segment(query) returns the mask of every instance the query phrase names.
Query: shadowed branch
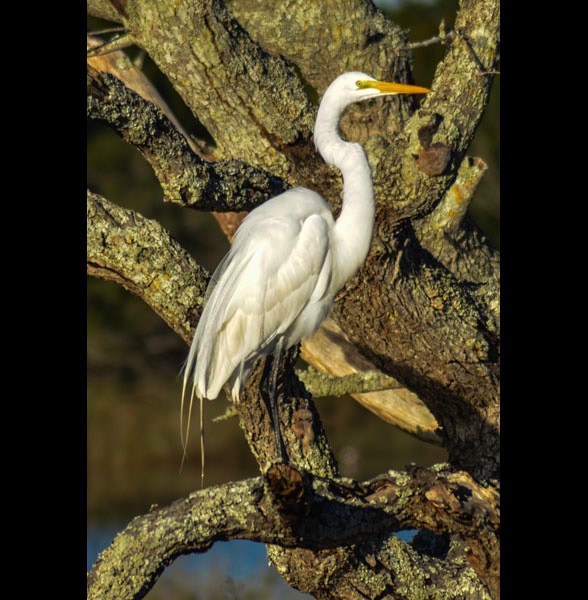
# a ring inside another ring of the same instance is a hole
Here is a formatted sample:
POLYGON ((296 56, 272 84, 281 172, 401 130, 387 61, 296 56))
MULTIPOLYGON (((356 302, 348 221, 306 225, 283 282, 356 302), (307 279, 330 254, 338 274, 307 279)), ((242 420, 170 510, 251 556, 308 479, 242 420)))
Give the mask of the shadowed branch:
POLYGON ((194 152, 185 138, 159 108, 132 90, 111 74, 101 72, 88 65, 87 69, 88 117, 108 124, 126 141, 138 149, 153 168, 164 192, 164 200, 202 210, 225 211, 237 211, 250 210, 267 199, 285 190, 287 186, 281 179, 241 161, 229 160, 208 163, 194 152))

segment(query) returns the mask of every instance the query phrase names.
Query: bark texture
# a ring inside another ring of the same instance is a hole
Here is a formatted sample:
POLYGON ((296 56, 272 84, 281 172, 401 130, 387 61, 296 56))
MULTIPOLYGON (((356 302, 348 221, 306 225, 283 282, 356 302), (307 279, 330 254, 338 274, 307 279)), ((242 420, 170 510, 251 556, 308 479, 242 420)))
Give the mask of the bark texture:
MULTIPOLYGON (((411 528, 425 528, 441 535, 458 532, 467 540, 469 535, 479 536, 480 529, 488 531, 490 546, 495 542, 491 527, 498 518, 495 493, 478 486, 466 473, 455 473, 446 466, 401 473, 391 471, 373 480, 359 483, 347 479, 314 477, 307 472, 284 464, 273 464, 262 476, 197 492, 166 507, 153 507, 149 513, 134 519, 99 558, 89 578, 89 598, 141 598, 154 583, 167 565, 182 554, 207 551, 214 542, 235 539, 250 539, 291 551, 291 561, 284 569, 296 564, 299 589, 320 598, 361 598, 379 589, 380 595, 406 585, 407 598, 488 597, 477 582, 474 569, 455 552, 451 557, 448 541, 439 538, 436 553, 422 541, 414 547, 389 536, 390 532, 411 528), (360 572, 365 581, 352 583, 336 568, 339 561, 360 572), (328 575, 337 579, 337 585, 327 584, 328 575)), ((474 557, 476 550, 472 545, 470 555, 474 557)))
MULTIPOLYGON (((269 412, 258 393, 262 365, 257 365, 237 408, 240 422, 263 476, 202 491, 135 519, 101 556, 87 578, 90 598, 140 598, 151 588, 164 568, 180 554, 205 551, 216 540, 244 538, 267 543, 269 558, 290 585, 321 598, 499 598, 499 255, 465 213, 486 166, 466 153, 486 105, 499 51, 499 6, 497 0, 462 0, 446 54, 437 69, 430 93, 420 106, 405 98, 351 107, 341 124, 344 135, 363 144, 372 166, 378 206, 375 239, 365 265, 337 297, 332 317, 362 359, 406 387, 406 395, 382 401, 402 428, 445 445, 450 464, 391 473, 363 483, 342 479, 312 399, 294 373, 295 351, 284 357, 280 375, 280 414, 289 464, 278 461, 269 412), (422 530, 411 545, 400 541, 393 533, 406 527, 422 530)), ((122 69, 109 70, 95 62, 88 66, 88 117, 105 122, 146 156, 161 184, 166 200, 201 210, 230 211, 219 220, 230 237, 243 212, 292 185, 304 185, 323 194, 337 213, 341 188, 340 173, 324 164, 310 141, 318 100, 329 82, 341 72, 357 68, 380 78, 410 81, 410 53, 396 51, 407 44, 407 35, 365 0, 188 1, 94 0, 87 5, 91 14, 122 23, 130 39, 148 53, 214 139, 214 152, 202 152, 185 138, 161 105, 129 83, 122 69)), ((190 341, 201 310, 208 276, 160 225, 88 191, 88 272, 115 281, 144 299, 186 342, 190 341)), ((338 372, 322 352, 325 372, 338 372)))

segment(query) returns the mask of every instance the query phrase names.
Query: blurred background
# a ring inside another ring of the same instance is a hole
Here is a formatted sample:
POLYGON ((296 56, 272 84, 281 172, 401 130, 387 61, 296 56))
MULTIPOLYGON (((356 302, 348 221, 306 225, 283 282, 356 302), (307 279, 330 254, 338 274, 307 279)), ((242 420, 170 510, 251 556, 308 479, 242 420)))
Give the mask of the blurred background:
MULTIPOLYGON (((88 569, 116 535, 134 516, 146 512, 152 504, 164 505, 199 488, 200 464, 197 429, 195 424, 189 458, 180 474, 181 449, 179 427, 180 370, 188 347, 142 302, 113 284, 87 278, 87 460, 88 569)), ((88 123, 87 169, 88 188, 116 203, 159 221, 199 262, 212 271, 228 248, 228 243, 211 215, 163 204, 161 190, 150 169, 139 153, 123 142, 107 128, 92 122, 88 123)), ((264 546, 246 542, 218 543, 203 556, 182 557, 167 570, 147 597, 188 599, 304 597, 299 593, 289 589, 272 569, 268 569, 264 546)), ((425 466, 445 460, 444 450, 418 441, 386 424, 349 398, 317 399, 317 405, 343 475, 365 480, 391 468, 400 468, 412 462, 425 466)), ((223 398, 206 404, 206 485, 213 485, 258 474, 236 419, 215 423, 211 419, 225 412, 228 402, 223 398)), ((469 153, 482 158, 489 166, 471 209, 471 214, 497 248, 500 244, 499 231, 499 76, 494 81, 491 101, 469 153)), ((376 3, 396 22, 408 30, 411 43, 437 36, 441 19, 451 28, 458 0, 382 0, 376 3)), ((147 57, 143 68, 189 132, 201 137, 204 133, 168 83, 147 57)), ((428 85, 445 48, 435 44, 414 51, 414 79, 422 85, 428 85)), ((100 29, 105 23, 89 18, 88 31, 100 29)))

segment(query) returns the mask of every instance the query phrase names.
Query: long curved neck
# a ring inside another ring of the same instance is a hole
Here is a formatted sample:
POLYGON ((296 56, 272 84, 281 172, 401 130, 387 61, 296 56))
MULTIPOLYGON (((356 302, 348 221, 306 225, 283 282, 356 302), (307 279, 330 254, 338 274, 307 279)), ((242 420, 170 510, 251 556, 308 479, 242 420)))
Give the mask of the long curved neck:
POLYGON ((367 256, 372 239, 375 211, 375 201, 370 167, 362 147, 358 144, 344 141, 340 136, 338 130, 339 119, 343 109, 327 105, 323 102, 319 108, 314 134, 316 147, 326 162, 340 169, 343 179, 343 200, 341 212, 334 229, 336 281, 334 283, 338 290, 348 279, 354 275, 367 256))

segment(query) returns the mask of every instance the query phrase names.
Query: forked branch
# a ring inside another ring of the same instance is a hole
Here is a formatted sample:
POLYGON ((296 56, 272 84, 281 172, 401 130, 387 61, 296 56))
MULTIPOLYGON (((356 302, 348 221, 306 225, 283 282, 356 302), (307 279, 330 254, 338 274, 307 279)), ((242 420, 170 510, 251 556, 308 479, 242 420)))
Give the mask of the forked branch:
POLYGON ((268 198, 285 190, 288 186, 279 178, 244 162, 232 159, 210 163, 204 160, 193 151, 185 138, 157 106, 145 99, 112 75, 87 66, 88 117, 108 124, 125 140, 140 151, 152 167, 164 193, 164 200, 199 209, 218 212, 250 210, 268 198))

